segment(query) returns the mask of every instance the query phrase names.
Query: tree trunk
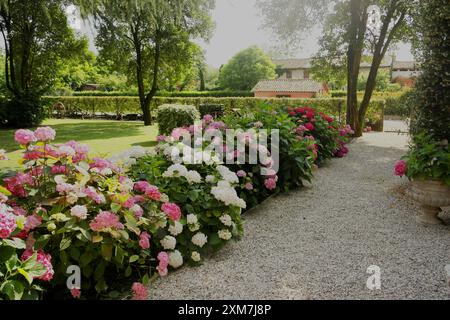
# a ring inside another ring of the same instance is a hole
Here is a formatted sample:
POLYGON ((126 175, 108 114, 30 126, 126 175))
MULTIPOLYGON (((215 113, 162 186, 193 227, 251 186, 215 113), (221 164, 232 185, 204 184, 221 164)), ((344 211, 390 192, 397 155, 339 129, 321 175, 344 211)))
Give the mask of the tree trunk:
POLYGON ((204 72, 202 68, 200 66, 199 68, 199 72, 200 86, 199 90, 201 91, 205 91, 205 81, 204 72))
MULTIPOLYGON (((366 33, 368 15, 367 10, 367 5, 365 1, 357 0, 352 0, 350 4, 351 16, 351 20, 349 28, 349 44, 347 58, 348 67, 347 72, 347 122, 353 129, 361 128, 363 124, 360 121, 358 114, 358 108, 357 87, 361 60, 364 43, 365 31, 366 33)), ((355 136, 358 136, 356 129, 355 131, 355 136)))
POLYGON ((152 86, 150 91, 145 98, 144 104, 140 106, 143 108, 144 124, 146 126, 152 125, 152 119, 151 112, 150 108, 151 102, 156 94, 158 89, 158 81, 159 67, 161 55, 161 39, 159 34, 157 33, 155 40, 155 49, 153 69, 153 75, 152 86))

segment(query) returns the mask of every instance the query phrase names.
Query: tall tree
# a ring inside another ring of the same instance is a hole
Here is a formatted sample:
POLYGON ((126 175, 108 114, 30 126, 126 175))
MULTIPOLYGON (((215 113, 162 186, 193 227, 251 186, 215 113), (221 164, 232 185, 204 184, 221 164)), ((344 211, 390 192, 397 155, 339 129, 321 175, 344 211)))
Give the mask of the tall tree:
POLYGON ((389 47, 404 36, 403 32, 407 25, 407 18, 416 1, 394 0, 349 0, 333 1, 283 0, 281 4, 278 0, 259 0, 263 15, 270 16, 274 14, 267 10, 276 3, 280 6, 275 15, 280 15, 280 10, 299 13, 298 17, 290 22, 290 27, 286 27, 287 20, 271 18, 266 20, 266 25, 277 33, 289 31, 301 34, 310 29, 314 22, 312 18, 316 18, 325 12, 330 12, 326 20, 324 36, 321 40, 321 51, 327 53, 319 57, 319 61, 327 58, 331 67, 339 67, 339 64, 345 64, 347 76, 347 122, 356 130, 356 136, 361 136, 364 124, 365 115, 376 85, 376 79, 380 65, 389 47), (371 66, 362 102, 358 105, 357 90, 361 59, 365 51, 369 51, 372 57, 371 66), (368 23, 372 17, 369 11, 374 5, 379 9, 379 20, 372 24, 368 23), (334 9, 330 11, 330 5, 335 4, 334 9), (338 56, 345 57, 344 61, 338 56))
POLYGON ((15 0, 0 0, 0 37, 3 41, 4 55, 4 75, 8 101, 1 106, 5 115, 0 121, 4 124, 23 127, 37 125, 42 121, 44 114, 40 97, 47 92, 53 86, 58 71, 67 59, 77 54, 80 41, 69 26, 65 10, 67 0, 35 0, 31 1, 15 0))
POLYGON ((100 50, 100 55, 106 57, 115 62, 116 66, 126 72, 130 80, 135 81, 138 88, 140 103, 144 118, 145 125, 150 125, 152 121, 149 106, 165 76, 173 72, 192 57, 192 39, 198 37, 208 39, 213 26, 210 13, 214 6, 214 0, 135 0, 131 1, 115 0, 79 0, 78 2, 84 14, 93 16, 98 32, 96 43, 100 50))
POLYGON ((219 76, 219 83, 223 88, 235 90, 251 90, 261 79, 273 79, 276 75, 275 69, 276 67, 269 56, 261 49, 255 46, 253 46, 238 53, 225 65, 221 69, 219 76))

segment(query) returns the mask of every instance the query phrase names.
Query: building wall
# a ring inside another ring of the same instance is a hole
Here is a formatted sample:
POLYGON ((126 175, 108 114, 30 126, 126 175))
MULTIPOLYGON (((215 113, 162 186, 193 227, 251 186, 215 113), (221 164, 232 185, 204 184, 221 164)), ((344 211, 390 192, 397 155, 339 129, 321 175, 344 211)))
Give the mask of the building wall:
POLYGON ((418 71, 397 71, 397 70, 392 72, 392 79, 395 79, 399 77, 405 78, 409 78, 418 77, 419 73, 418 71))
POLYGON ((268 92, 258 91, 260 92, 255 92, 255 97, 262 98, 275 98, 280 96, 284 96, 292 98, 313 98, 316 93, 314 92, 268 92))
MULTIPOLYGON (((293 69, 295 70, 291 70, 292 74, 292 79, 304 79, 304 70, 302 69, 293 69)), ((279 78, 280 79, 287 79, 286 74, 287 73, 283 73, 279 78)))

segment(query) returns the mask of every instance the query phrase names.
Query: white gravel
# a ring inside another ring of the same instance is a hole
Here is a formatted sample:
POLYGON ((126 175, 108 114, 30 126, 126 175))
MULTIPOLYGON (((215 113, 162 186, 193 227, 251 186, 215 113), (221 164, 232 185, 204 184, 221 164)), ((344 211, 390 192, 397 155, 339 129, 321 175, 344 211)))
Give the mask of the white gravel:
MULTIPOLYGON (((245 235, 241 241, 231 243, 197 268, 185 267, 152 284, 150 290, 151 299, 450 299, 450 291, 445 266, 450 263, 450 226, 424 226, 417 223, 414 217, 420 213, 417 205, 403 195, 407 180, 392 176, 393 165, 406 150, 407 136, 393 133, 369 133, 351 144, 349 157, 342 159, 335 159, 318 171, 312 185, 304 189, 270 199, 256 209, 245 214, 245 235), (365 284, 369 275, 365 272, 371 264, 381 267, 381 290, 368 290, 365 284)), ((450 213, 447 207, 441 216, 450 222, 450 213)))

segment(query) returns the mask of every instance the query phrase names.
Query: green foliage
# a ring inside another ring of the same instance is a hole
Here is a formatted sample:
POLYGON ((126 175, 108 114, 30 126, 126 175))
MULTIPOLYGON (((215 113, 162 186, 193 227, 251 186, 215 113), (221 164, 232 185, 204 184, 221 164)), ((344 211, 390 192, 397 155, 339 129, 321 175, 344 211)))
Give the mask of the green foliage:
MULTIPOLYGON (((376 80, 375 91, 380 92, 392 92, 399 91, 402 89, 401 88, 400 84, 396 83, 391 83, 391 78, 390 71, 384 70, 380 70, 378 73, 376 80)), ((367 79, 368 75, 366 74, 360 74, 359 76, 358 83, 357 87, 358 91, 364 91, 366 87, 367 83, 367 79)))
MULTIPOLYGON (((254 93, 247 91, 178 91, 170 92, 164 91, 160 91, 156 93, 156 97, 253 97, 254 93)), ((99 91, 81 91, 77 92, 73 92, 72 96, 138 96, 137 91, 99 91)))
POLYGON ((410 150, 407 155, 403 158, 407 163, 407 176, 411 179, 430 179, 443 181, 445 183, 450 186, 450 151, 448 141, 436 142, 433 136, 425 132, 422 132, 415 135, 410 146, 410 150))
MULTIPOLYGON (((308 105, 319 111, 324 112, 333 116, 340 122, 345 122, 345 106, 346 100, 342 98, 320 98, 302 99, 270 98, 266 99, 246 97, 239 98, 209 98, 197 97, 189 98, 155 97, 151 104, 151 110, 157 110, 158 106, 165 104, 192 105, 198 107, 203 104, 224 105, 226 113, 234 113, 237 109, 241 113, 245 113, 253 110, 257 110, 261 103, 271 105, 275 108, 281 108, 287 106, 301 106, 308 105)), ((97 112, 106 112, 116 114, 141 113, 138 97, 49 97, 50 105, 60 101, 65 105, 67 115, 77 111, 82 112, 88 115, 97 112)), ((381 99, 372 99, 366 117, 374 123, 382 123, 384 113, 385 101, 381 99)))
POLYGON ((10 100, 6 100, 0 103, 0 126, 16 128, 20 128, 37 126, 42 122, 46 115, 44 107, 45 102, 39 99, 27 98, 13 98, 10 100))
POLYGON ((198 108, 201 116, 202 118, 206 115, 211 115, 214 117, 218 117, 223 115, 225 111, 225 106, 220 104, 201 104, 198 108))
POLYGON ((200 116, 198 111, 195 106, 183 105, 162 105, 158 108, 157 115, 157 121, 159 126, 159 130, 160 134, 170 134, 174 128, 183 127, 193 125, 195 121, 199 119, 200 116))
POLYGON ((418 32, 422 33, 421 43, 423 54, 421 65, 422 71, 417 81, 414 99, 413 114, 410 128, 412 134, 416 134, 425 131, 430 133, 434 139, 438 141, 444 139, 450 140, 450 110, 449 106, 450 96, 450 61, 448 54, 450 51, 450 3, 445 0, 431 0, 422 2, 420 19, 418 23, 418 32))
POLYGON ((276 67, 269 56, 261 49, 255 46, 253 46, 238 53, 225 65, 224 65, 220 71, 219 80, 221 87, 233 90, 243 90, 250 91, 261 79, 274 79, 276 75, 275 69, 276 67))
POLYGON ((414 90, 409 90, 404 92, 399 95, 388 96, 385 98, 386 102, 385 115, 391 115, 405 117, 411 117, 412 107, 414 103, 414 94, 415 96, 414 90))

